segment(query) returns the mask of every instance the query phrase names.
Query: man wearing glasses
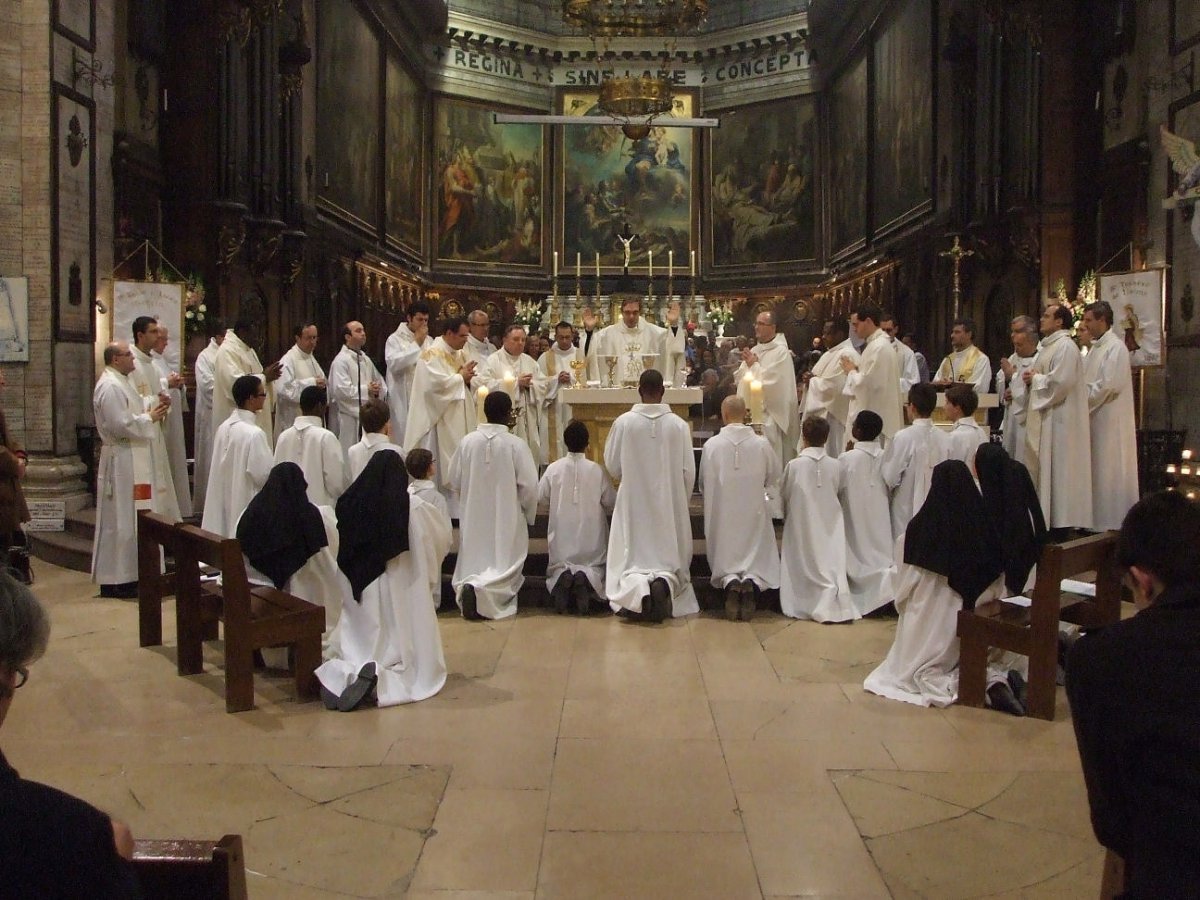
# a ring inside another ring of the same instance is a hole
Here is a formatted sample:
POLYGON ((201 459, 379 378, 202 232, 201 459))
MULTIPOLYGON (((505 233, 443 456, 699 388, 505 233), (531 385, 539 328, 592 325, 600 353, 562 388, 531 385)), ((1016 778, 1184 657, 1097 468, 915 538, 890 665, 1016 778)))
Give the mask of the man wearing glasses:
POLYGON ((233 383, 233 396, 237 407, 219 427, 214 439, 211 471, 202 523, 204 529, 226 537, 235 537, 237 523, 246 506, 264 485, 274 463, 272 451, 266 435, 258 424, 257 415, 267 401, 267 391, 260 376, 251 374, 238 377, 233 383))

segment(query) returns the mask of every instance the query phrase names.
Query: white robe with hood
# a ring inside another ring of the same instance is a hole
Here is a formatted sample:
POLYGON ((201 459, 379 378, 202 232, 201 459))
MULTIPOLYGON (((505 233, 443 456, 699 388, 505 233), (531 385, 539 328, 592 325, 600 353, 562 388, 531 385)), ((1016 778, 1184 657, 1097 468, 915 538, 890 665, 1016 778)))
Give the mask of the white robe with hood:
POLYGON ((814 415, 825 418, 831 428, 825 447, 830 456, 837 457, 844 449, 846 441, 846 426, 850 402, 850 397, 845 394, 846 375, 839 362, 844 356, 858 363, 859 356, 851 341, 847 339, 824 353, 813 367, 804 397, 804 404, 801 419, 814 415))
POLYGON ((328 384, 328 394, 330 405, 336 407, 337 434, 344 452, 359 441, 359 417, 361 405, 370 399, 369 386, 372 381, 380 383, 380 399, 387 399, 387 387, 383 376, 379 373, 370 357, 364 352, 358 353, 344 345, 331 363, 328 384))
POLYGON ((782 612, 789 617, 825 622, 843 622, 857 619, 861 615, 852 600, 847 580, 847 552, 843 511, 838 495, 842 485, 842 472, 839 459, 831 457, 821 448, 810 447, 802 450, 799 456, 788 464, 783 475, 782 496, 785 515, 785 527, 783 539, 780 599, 782 612))
POLYGON ((607 474, 600 465, 587 459, 583 453, 570 453, 549 465, 539 481, 538 502, 549 504, 548 543, 549 557, 546 580, 547 589, 552 592, 560 577, 582 571, 599 598, 606 599, 605 582, 609 529, 607 517, 615 508, 616 492, 607 474))
POLYGON ((1093 344, 1083 363, 1090 411, 1090 422, 1094 526, 1099 529, 1119 529, 1127 512, 1139 499, 1136 434, 1130 354, 1122 339, 1111 329, 1093 344))
POLYGON ((235 409, 217 431, 214 439, 213 465, 202 522, 202 529, 230 538, 236 537, 236 524, 248 504, 263 486, 274 464, 272 452, 265 433, 257 423, 253 412, 243 409, 235 409))
POLYGON ((293 425, 279 435, 274 452, 274 463, 294 462, 302 469, 307 483, 307 495, 311 503, 317 506, 333 506, 349 484, 344 457, 337 437, 327 430, 319 417, 303 415, 293 419, 293 425))
POLYGON ((387 396, 390 409, 391 432, 395 443, 403 445, 410 401, 415 379, 417 364, 422 353, 433 345, 434 338, 427 333, 422 343, 418 344, 408 324, 402 322, 388 338, 385 344, 385 361, 387 396))
POLYGON ((839 494, 843 511, 846 542, 847 581, 852 601, 860 614, 865 615, 891 601, 891 581, 894 573, 893 560, 894 542, 892 536, 888 489, 881 472, 884 452, 877 441, 861 441, 837 459, 842 469, 842 479, 839 494))

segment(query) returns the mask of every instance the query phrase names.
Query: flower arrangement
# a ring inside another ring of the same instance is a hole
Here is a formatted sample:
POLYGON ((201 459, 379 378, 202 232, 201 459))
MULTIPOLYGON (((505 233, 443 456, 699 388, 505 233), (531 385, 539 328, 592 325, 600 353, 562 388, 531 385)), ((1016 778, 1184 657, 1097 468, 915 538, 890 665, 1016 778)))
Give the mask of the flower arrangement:
POLYGON ((715 325, 720 326, 728 325, 735 318, 731 306, 727 303, 717 301, 713 301, 708 304, 707 313, 709 321, 715 325))
POLYGON ((539 328, 545 308, 544 301, 536 300, 516 301, 513 323, 523 325, 527 331, 539 328))
POLYGON ((185 291, 185 304, 184 319, 186 336, 190 338, 198 334, 203 335, 205 331, 207 318, 207 307, 205 303, 205 290, 202 280, 194 274, 187 277, 185 291))

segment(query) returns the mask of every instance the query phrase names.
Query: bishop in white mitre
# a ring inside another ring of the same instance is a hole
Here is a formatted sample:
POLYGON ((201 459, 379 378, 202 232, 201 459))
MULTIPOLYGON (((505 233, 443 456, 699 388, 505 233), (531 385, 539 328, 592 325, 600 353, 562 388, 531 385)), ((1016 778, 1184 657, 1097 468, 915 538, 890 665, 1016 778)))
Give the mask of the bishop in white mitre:
POLYGON ((563 431, 573 416, 571 408, 562 398, 562 392, 573 384, 577 371, 581 380, 586 377, 583 370, 587 366, 583 349, 574 345, 575 330, 569 323, 561 322, 555 326, 555 340, 549 352, 543 353, 538 360, 539 367, 543 374, 551 380, 547 389, 546 400, 548 440, 545 444, 553 459, 563 459, 568 453, 563 440, 563 431))
POLYGON ((806 385, 801 419, 815 416, 826 419, 829 426, 829 437, 825 449, 830 456, 837 457, 845 447, 850 397, 845 393, 846 373, 841 363, 843 358, 858 359, 858 352, 849 338, 838 340, 845 333, 839 321, 830 321, 825 324, 822 339, 827 349, 805 377, 806 385))
POLYGON ((780 468, 796 455, 799 436, 799 417, 794 364, 785 336, 777 330, 774 312, 764 311, 758 314, 755 321, 756 347, 743 351, 741 364, 735 374, 738 395, 753 412, 755 401, 752 397, 755 380, 761 385, 763 412, 763 435, 780 459, 780 468))
POLYGON ((193 513, 201 513, 204 505, 211 460, 211 450, 213 434, 212 417, 216 353, 225 336, 224 328, 210 336, 208 345, 198 355, 194 368, 196 385, 194 422, 193 513))
POLYGON ((1139 499, 1136 434, 1130 354, 1123 340, 1112 327, 1113 311, 1108 303, 1100 301, 1086 307, 1082 323, 1092 336, 1092 345, 1084 360, 1084 376, 1087 386, 1090 422, 1092 475, 1093 523, 1097 529, 1119 529, 1127 512, 1139 499))
POLYGON ((271 444, 274 433, 271 414, 274 391, 273 382, 279 378, 283 367, 278 361, 265 369, 253 347, 258 341, 257 325, 252 321, 247 319, 239 319, 234 328, 228 329, 225 338, 216 352, 212 412, 212 426, 214 434, 238 406, 234 401, 232 387, 237 378, 249 374, 258 375, 264 384, 268 399, 256 413, 255 420, 271 444))
POLYGON ((311 384, 301 393, 300 414, 277 439, 274 454, 274 463, 292 462, 299 466, 307 482, 307 495, 310 503, 317 506, 332 507, 348 485, 346 460, 337 437, 325 427, 326 402, 324 389, 311 384))
POLYGON ((394 442, 403 446, 409 405, 420 355, 432 346, 434 339, 429 333, 430 309, 424 302, 413 302, 407 312, 407 321, 401 323, 388 338, 385 345, 385 372, 388 402, 390 409, 391 435, 394 442))
POLYGON ((211 475, 202 522, 202 529, 227 537, 235 537, 237 523, 246 507, 266 481, 274 465, 272 451, 266 434, 258 423, 257 414, 266 402, 266 392, 260 379, 253 375, 244 375, 235 380, 232 393, 238 406, 219 427, 214 438, 211 475))
POLYGON ((608 384, 608 365, 601 360, 616 357, 614 378, 617 384, 637 382, 648 358, 652 366, 662 374, 664 383, 673 383, 681 374, 684 361, 686 332, 680 325, 680 306, 676 301, 667 310, 667 327, 656 326, 642 318, 642 298, 630 297, 621 304, 621 321, 593 333, 598 320, 592 310, 584 310, 583 321, 586 333, 584 350, 588 364, 588 378, 608 384))
POLYGON ((904 426, 900 388, 899 358, 893 349, 889 336, 878 326, 873 317, 879 315, 876 309, 864 308, 852 314, 851 325, 858 337, 865 341, 858 361, 842 356, 841 365, 847 375, 844 393, 851 398, 847 415, 849 422, 853 422, 860 411, 869 410, 876 412, 882 418, 884 443, 904 426))
POLYGON ((1004 410, 1001 429, 1002 433, 1002 445, 1012 459, 1024 464, 1026 443, 1025 431, 1028 395, 1023 377, 1023 372, 1034 364, 1038 348, 1037 323, 1029 316, 1018 316, 1011 322, 1011 337, 1014 349, 1013 355, 1001 360, 995 387, 1004 410))
MULTIPOLYGON (((152 320, 145 331, 135 334, 135 342, 130 348, 133 354, 134 368, 127 379, 140 397, 146 411, 156 406, 156 398, 170 405, 169 386, 164 384, 149 352, 157 341, 157 324, 152 320)), ((156 426, 149 447, 151 463, 153 467, 156 498, 153 510, 175 521, 182 518, 175 488, 166 436, 166 418, 156 426)))
POLYGON ((336 409, 337 433, 344 452, 360 440, 360 408, 368 399, 385 398, 387 394, 385 380, 364 350, 367 338, 363 325, 355 320, 346 324, 343 331, 344 344, 331 364, 329 375, 329 403, 336 409))
POLYGON ((516 421, 512 432, 528 445, 536 465, 545 465, 548 461, 548 451, 543 442, 546 436, 546 400, 553 380, 544 374, 534 359, 523 351, 526 338, 526 328, 513 324, 506 329, 501 349, 490 356, 472 383, 474 390, 484 385, 489 392, 504 391, 513 399, 516 421))
POLYGON ((193 512, 188 467, 183 414, 187 407, 184 381, 178 370, 178 351, 169 347, 169 330, 160 323, 156 346, 151 352, 150 357, 161 386, 165 384, 170 401, 170 409, 163 425, 165 444, 177 502, 181 518, 192 516, 193 512))
POLYGON ((293 345, 280 360, 280 376, 275 387, 276 406, 274 435, 276 439, 287 429, 292 426, 300 412, 300 395, 308 386, 326 387, 326 374, 313 354, 318 340, 318 329, 314 323, 301 324, 295 331, 293 345))

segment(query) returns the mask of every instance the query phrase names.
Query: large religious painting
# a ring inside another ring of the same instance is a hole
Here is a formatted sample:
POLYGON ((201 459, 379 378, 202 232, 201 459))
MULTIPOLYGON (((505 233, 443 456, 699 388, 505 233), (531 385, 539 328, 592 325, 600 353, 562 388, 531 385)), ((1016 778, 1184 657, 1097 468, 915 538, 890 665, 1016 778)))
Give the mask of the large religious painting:
POLYGON ((53 13, 54 29, 89 52, 94 52, 96 48, 95 38, 96 26, 96 0, 54 0, 53 13))
POLYGON ((873 174, 874 218, 876 235, 909 221, 932 208, 933 118, 932 1, 928 0, 908 0, 876 41, 874 48, 874 83, 875 113, 873 118, 874 156, 873 174))
POLYGON ((534 124, 496 125, 493 120, 494 107, 438 95, 434 105, 434 186, 433 221, 436 258, 441 262, 533 267, 542 267, 545 199, 546 145, 543 126, 534 124))
POLYGON ((53 192, 51 239, 51 293, 56 340, 91 342, 94 338, 93 302, 96 295, 96 178, 94 104, 91 98, 55 84, 53 92, 52 125, 53 155, 51 165, 53 192))
POLYGON ((1194 0, 1171 0, 1171 31, 1170 52, 1175 55, 1200 42, 1200 5, 1194 0))
POLYGON ((774 263, 793 263, 814 260, 817 254, 815 204, 816 104, 814 96, 803 96, 721 111, 721 128, 712 130, 708 165, 711 218, 711 260, 713 269, 757 266, 774 263))
MULTIPOLYGON (((1164 203, 1168 237, 1169 323, 1169 343, 1200 347, 1200 322, 1197 318, 1197 301, 1200 295, 1200 199, 1188 199, 1189 191, 1179 198, 1179 188, 1185 176, 1179 175, 1168 162, 1169 175, 1167 199, 1164 203)), ((1168 131, 1179 138, 1200 147, 1200 90, 1172 103, 1169 109, 1168 131)))
POLYGON ((317 191, 325 207, 346 220, 372 231, 377 229, 379 187, 380 83, 380 40, 350 0, 321 0, 318 4, 317 69, 317 191))
MULTIPOLYGON (((595 265, 598 253, 600 266, 610 269, 623 267, 625 249, 615 236, 627 225, 639 238, 631 247, 634 267, 647 265, 649 252, 665 272, 671 251, 681 272, 690 262, 689 252, 693 247, 693 200, 698 189, 694 130, 663 125, 672 117, 692 117, 694 96, 677 92, 671 114, 658 118, 646 136, 631 140, 616 126, 571 126, 562 128, 562 203, 564 264, 568 269, 579 259, 586 270, 595 265)), ((562 94, 561 98, 563 114, 583 116, 599 114, 596 92, 562 94)))
POLYGON ((421 253, 421 235, 423 216, 422 192, 424 165, 422 125, 426 120, 424 94, 418 81, 397 57, 389 54, 386 71, 386 143, 385 166, 386 229, 388 239, 407 247, 417 254, 421 253))
POLYGON ((863 56, 844 70, 837 79, 828 95, 829 145, 829 184, 830 248, 835 256, 864 245, 866 236, 867 132, 867 57, 863 56))

